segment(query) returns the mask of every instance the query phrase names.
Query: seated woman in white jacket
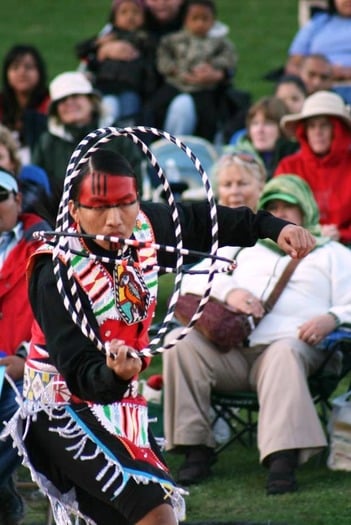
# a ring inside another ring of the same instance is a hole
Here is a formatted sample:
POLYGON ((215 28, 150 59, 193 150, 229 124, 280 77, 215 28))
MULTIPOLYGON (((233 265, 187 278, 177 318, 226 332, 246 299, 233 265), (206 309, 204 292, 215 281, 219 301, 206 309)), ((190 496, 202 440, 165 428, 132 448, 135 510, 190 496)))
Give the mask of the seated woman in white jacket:
MULTIPOLYGON (((316 236, 316 248, 300 262, 272 310, 261 321, 251 334, 248 347, 231 349, 225 354, 221 353, 197 331, 193 330, 173 348, 163 354, 165 438, 168 450, 185 453, 185 461, 179 470, 178 483, 187 484, 200 482, 211 474, 210 466, 215 462, 215 441, 211 431, 210 412, 210 391, 218 389, 222 391, 245 390, 257 391, 260 406, 257 436, 260 460, 268 469, 267 494, 279 494, 295 491, 297 487, 295 469, 326 446, 327 442, 308 388, 307 377, 315 371, 325 357, 316 345, 340 324, 351 322, 351 251, 339 243, 321 236, 318 209, 310 188, 301 178, 292 175, 272 179, 266 185, 261 196, 259 206, 278 216, 305 227, 316 236)), ((237 258, 238 266, 232 275, 216 274, 211 294, 241 311, 259 317, 264 316, 262 302, 267 298, 290 259, 268 240, 261 240, 254 247, 241 249, 237 258)), ((207 277, 203 275, 190 275, 185 278, 182 285, 182 293, 191 292, 200 294, 207 277)), ((329 366, 336 371, 340 366, 340 356, 330 359, 329 366)), ((227 256, 235 256, 235 248, 222 248, 227 256)), ((171 332, 168 338, 173 338, 175 333, 171 332)))

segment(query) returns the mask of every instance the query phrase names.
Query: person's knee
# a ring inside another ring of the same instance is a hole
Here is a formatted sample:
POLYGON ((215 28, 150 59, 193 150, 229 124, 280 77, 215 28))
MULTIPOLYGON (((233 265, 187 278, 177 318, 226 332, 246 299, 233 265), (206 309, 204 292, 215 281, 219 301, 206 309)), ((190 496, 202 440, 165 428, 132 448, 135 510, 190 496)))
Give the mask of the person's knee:
POLYGON ((275 371, 279 370, 281 375, 286 370, 287 372, 303 368, 307 374, 309 361, 308 352, 309 349, 307 345, 295 338, 284 338, 273 343, 265 350, 263 358, 260 364, 260 375, 264 370, 265 374, 271 370, 275 371))
POLYGON ((183 117, 193 112, 195 107, 194 104, 193 100, 191 96, 187 94, 181 94, 174 98, 170 105, 170 108, 175 112, 182 115, 183 117))
MULTIPOLYGON (((203 350, 204 344, 201 337, 196 331, 191 331, 182 339, 176 341, 173 347, 169 349, 162 355, 165 360, 184 362, 195 359, 198 360, 198 355, 203 354, 203 350)), ((176 328, 165 337, 165 344, 169 344, 170 342, 175 341, 177 337, 182 331, 183 327, 179 328, 176 328)))
POLYGON ((170 104, 168 108, 165 120, 165 129, 174 134, 192 134, 194 131, 196 126, 197 120, 195 105, 191 95, 186 94, 182 94, 175 97, 170 104))

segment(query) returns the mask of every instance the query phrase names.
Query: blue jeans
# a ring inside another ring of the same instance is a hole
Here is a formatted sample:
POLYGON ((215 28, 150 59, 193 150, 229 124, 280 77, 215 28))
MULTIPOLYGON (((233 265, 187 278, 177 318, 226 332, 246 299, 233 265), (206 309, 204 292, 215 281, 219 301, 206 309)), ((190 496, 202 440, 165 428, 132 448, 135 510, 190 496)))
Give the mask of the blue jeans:
MULTIPOLYGON (((21 459, 17 452, 17 448, 13 448, 13 443, 11 438, 8 438, 4 441, 0 439, 0 481, 1 485, 5 484, 7 480, 21 462, 21 459)), ((8 421, 18 409, 18 405, 15 399, 15 392, 5 379, 0 399, 0 434, 4 427, 3 421, 8 421)), ((22 392, 23 382, 22 380, 15 383, 19 391, 22 392)))
POLYGON ((192 96, 188 94, 180 94, 175 97, 170 104, 167 110, 164 125, 164 129, 173 135, 193 135, 197 124, 197 118, 195 105, 192 96))
POLYGON ((126 91, 116 95, 103 95, 103 103, 108 114, 111 120, 111 124, 118 120, 138 114, 141 110, 141 99, 137 92, 130 91, 126 91))

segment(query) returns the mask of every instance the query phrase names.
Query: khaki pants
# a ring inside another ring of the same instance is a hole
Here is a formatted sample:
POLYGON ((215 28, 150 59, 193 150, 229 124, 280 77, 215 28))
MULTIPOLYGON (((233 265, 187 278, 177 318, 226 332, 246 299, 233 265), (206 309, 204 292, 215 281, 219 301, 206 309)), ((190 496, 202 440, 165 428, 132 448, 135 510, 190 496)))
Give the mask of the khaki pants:
MULTIPOLYGON (((164 417, 166 449, 170 450, 178 446, 203 445, 214 448, 215 444, 211 429, 210 414, 210 401, 211 391, 216 389, 225 392, 248 390, 256 390, 260 405, 258 425, 258 445, 261 462, 270 454, 276 451, 288 449, 300 449, 299 462, 303 463, 328 444, 307 385, 306 377, 315 371, 325 358, 325 354, 295 338, 285 338, 266 346, 231 350, 224 354, 218 352, 203 336, 193 329, 185 338, 163 354, 164 396, 164 417)), ((329 365, 334 369, 340 367, 340 356, 335 356, 329 365)), ((167 341, 173 339, 180 329, 176 329, 167 336, 167 341)))

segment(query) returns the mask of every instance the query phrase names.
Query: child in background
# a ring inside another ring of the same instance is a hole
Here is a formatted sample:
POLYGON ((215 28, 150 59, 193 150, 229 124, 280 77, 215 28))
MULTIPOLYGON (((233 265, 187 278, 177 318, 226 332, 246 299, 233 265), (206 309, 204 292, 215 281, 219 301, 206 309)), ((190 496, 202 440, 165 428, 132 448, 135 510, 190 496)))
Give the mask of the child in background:
POLYGON ((165 82, 155 98, 158 102, 155 109, 156 125, 176 135, 187 134, 196 134, 212 141, 216 131, 219 102, 233 74, 236 63, 236 54, 233 45, 228 38, 221 36, 216 37, 209 34, 215 22, 216 12, 215 5, 212 0, 189 0, 185 3, 184 10, 183 29, 163 37, 157 51, 157 65, 159 73, 164 76, 165 82))
POLYGON ((92 38, 77 45, 76 50, 78 57, 86 63, 87 72, 91 73, 93 86, 103 94, 103 102, 111 118, 111 124, 121 119, 133 117, 141 112, 143 99, 155 89, 157 75, 155 65, 155 43, 148 33, 142 29, 144 22, 144 9, 142 0, 113 0, 109 24, 98 37, 92 38))

